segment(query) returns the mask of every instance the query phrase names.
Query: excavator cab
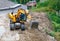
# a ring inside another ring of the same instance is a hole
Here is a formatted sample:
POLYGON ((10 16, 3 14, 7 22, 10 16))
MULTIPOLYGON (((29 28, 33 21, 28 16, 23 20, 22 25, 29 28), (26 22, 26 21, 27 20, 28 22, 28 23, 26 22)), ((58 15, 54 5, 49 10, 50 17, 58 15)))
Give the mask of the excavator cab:
POLYGON ((20 21, 26 21, 27 19, 27 18, 26 14, 21 13, 20 17, 20 21))

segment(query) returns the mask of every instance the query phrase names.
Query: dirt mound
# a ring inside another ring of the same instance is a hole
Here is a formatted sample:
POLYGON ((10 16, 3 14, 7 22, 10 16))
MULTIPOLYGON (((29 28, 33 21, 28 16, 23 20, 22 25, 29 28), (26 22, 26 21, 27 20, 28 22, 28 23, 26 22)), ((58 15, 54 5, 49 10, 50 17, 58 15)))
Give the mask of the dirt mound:
POLYGON ((47 29, 49 31, 53 30, 52 29, 51 24, 48 18, 47 17, 46 13, 40 12, 41 13, 33 12, 31 13, 32 17, 32 20, 37 20, 39 22, 39 26, 38 29, 42 31, 45 29, 47 29))

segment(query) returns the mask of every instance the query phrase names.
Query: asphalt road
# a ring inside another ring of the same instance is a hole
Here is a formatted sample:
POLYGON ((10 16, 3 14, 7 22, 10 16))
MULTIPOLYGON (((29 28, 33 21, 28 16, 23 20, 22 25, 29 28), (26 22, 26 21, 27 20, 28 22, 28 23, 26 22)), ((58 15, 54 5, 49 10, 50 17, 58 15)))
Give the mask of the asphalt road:
POLYGON ((23 5, 20 6, 16 8, 14 8, 14 6, 18 4, 12 2, 9 0, 0 0, 0 14, 4 14, 12 12, 12 11, 17 12, 18 9, 20 8, 27 9, 27 6, 23 5), (3 9, 6 8, 10 8, 8 7, 12 7, 15 9, 10 9, 1 11, 2 7, 3 9))
POLYGON ((22 6, 12 9, 11 9, 0 11, 0 14, 5 14, 13 12, 15 12, 13 13, 18 12, 16 11, 20 8, 27 9, 27 6, 25 5, 20 5, 22 6))
POLYGON ((3 8, 15 5, 15 3, 14 3, 9 0, 0 0, 0 8, 3 8))

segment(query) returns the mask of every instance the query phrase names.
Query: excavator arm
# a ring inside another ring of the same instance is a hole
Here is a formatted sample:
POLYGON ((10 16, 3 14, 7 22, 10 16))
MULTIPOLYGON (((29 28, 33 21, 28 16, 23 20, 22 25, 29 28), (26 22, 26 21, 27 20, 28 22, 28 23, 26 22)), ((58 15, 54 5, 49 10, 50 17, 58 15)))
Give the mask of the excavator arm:
POLYGON ((14 22, 16 22, 16 18, 15 15, 14 15, 10 13, 9 15, 8 13, 8 16, 10 19, 11 20, 14 22))

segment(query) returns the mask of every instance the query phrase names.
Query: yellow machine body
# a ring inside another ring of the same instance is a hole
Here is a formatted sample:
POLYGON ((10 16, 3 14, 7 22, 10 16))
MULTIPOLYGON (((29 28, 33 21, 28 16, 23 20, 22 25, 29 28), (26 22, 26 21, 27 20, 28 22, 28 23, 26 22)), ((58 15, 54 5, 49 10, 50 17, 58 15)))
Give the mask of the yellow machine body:
MULTIPOLYGON (((20 9, 19 8, 16 14, 9 13, 8 16, 12 21, 12 22, 16 22, 16 20, 19 16, 20 18, 20 15, 21 13, 26 14, 27 18, 31 19, 31 15, 30 17, 28 10, 20 9)), ((20 19, 20 22, 24 22, 26 21, 21 21, 20 19)))

